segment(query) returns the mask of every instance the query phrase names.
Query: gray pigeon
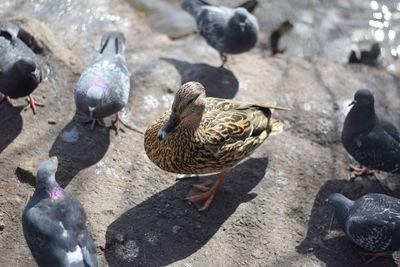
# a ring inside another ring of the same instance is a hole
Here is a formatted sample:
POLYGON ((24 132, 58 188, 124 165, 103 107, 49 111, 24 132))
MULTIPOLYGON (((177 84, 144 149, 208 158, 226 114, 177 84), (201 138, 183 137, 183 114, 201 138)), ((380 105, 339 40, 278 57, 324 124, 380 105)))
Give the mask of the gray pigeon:
MULTIPOLYGON (((184 0, 182 4, 182 8, 192 15, 196 21, 198 30, 210 46, 216 49, 220 54, 222 62, 222 66, 226 63, 227 59, 226 54, 237 54, 246 52, 253 48, 257 42, 259 27, 256 17, 249 13, 245 7, 249 4, 246 3, 239 7, 235 8, 219 7, 210 5, 200 0, 184 0)), ((257 3, 257 1, 252 0, 248 2, 253 2, 257 3)))
POLYGON ((371 91, 366 89, 362 89, 357 91, 351 104, 353 106, 347 115, 345 120, 342 132, 342 144, 350 155, 360 163, 364 167, 360 168, 353 167, 355 175, 361 175, 370 173, 369 168, 394 173, 400 173, 400 132, 390 121, 383 117, 377 116, 374 106, 374 97, 371 91))
POLYGON ((8 101, 12 98, 26 97, 29 104, 35 114, 36 106, 42 106, 31 95, 31 94, 42 80, 42 74, 36 57, 33 51, 20 39, 18 37, 19 28, 15 25, 9 22, 4 21, 0 21, 0 92, 4 95, 3 100, 8 101))
POLYGON ((56 156, 44 161, 43 160, 38 169, 36 179, 36 188, 34 193, 24 210, 22 218, 22 225, 26 241, 36 261, 39 266, 58 267, 58 266, 91 267, 98 266, 95 245, 87 228, 85 211, 80 203, 68 193, 63 190, 58 184, 55 179, 55 174, 58 164, 56 156))
POLYGON ((122 110, 126 105, 128 101, 130 88, 130 75, 126 61, 124 57, 125 40, 124 35, 120 32, 111 32, 106 34, 102 38, 99 53, 92 61, 82 74, 75 88, 75 100, 77 108, 89 116, 92 123, 92 130, 96 122, 102 125, 98 120, 116 113, 115 125, 120 121, 118 112, 122 110))
POLYGON ((361 254, 372 256, 369 262, 380 256, 384 256, 400 249, 400 199, 395 198, 382 194, 373 193, 365 195, 357 200, 353 201, 338 193, 333 193, 328 197, 328 202, 334 206, 336 219, 348 238, 362 250, 361 254))

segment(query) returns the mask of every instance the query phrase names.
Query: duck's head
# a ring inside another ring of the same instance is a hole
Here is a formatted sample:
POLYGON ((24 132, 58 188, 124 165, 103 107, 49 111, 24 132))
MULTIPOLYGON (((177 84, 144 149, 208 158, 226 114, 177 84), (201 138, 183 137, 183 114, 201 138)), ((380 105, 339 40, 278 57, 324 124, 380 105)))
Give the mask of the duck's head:
POLYGON ((350 106, 354 105, 354 107, 369 106, 374 106, 374 97, 371 91, 367 89, 361 89, 357 91, 354 96, 354 100, 348 105, 350 106))
POLYGON ((158 139, 165 140, 179 125, 183 125, 197 127, 201 120, 206 104, 206 96, 205 89, 203 85, 197 82, 187 82, 180 87, 176 93, 172 106, 172 111, 170 116, 168 120, 164 125, 159 131, 157 135, 158 139))

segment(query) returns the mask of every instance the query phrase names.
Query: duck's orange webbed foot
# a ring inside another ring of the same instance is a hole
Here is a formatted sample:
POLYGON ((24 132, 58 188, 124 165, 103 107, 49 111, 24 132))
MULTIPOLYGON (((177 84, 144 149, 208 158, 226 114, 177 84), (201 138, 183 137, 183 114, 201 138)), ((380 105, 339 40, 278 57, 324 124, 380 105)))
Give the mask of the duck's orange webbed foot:
POLYGON ((210 188, 205 186, 196 184, 192 185, 193 187, 202 192, 198 194, 191 197, 185 198, 190 202, 196 202, 202 200, 206 200, 202 207, 197 210, 202 211, 204 211, 208 209, 214 198, 217 189, 220 185, 222 182, 227 171, 222 171, 224 172, 219 173, 217 177, 215 182, 210 188))

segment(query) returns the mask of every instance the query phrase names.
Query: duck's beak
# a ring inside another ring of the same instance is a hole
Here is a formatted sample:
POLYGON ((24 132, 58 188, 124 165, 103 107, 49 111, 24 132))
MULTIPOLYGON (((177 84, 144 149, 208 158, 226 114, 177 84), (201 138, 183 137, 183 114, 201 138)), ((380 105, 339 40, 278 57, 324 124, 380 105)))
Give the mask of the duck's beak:
POLYGON ((178 114, 176 113, 171 113, 170 117, 169 119, 159 131, 157 135, 158 139, 160 140, 164 140, 168 137, 170 133, 174 132, 174 131, 179 124, 180 123, 180 119, 178 114))
POLYGON ((354 100, 348 105, 349 107, 352 106, 358 102, 355 100, 354 100))

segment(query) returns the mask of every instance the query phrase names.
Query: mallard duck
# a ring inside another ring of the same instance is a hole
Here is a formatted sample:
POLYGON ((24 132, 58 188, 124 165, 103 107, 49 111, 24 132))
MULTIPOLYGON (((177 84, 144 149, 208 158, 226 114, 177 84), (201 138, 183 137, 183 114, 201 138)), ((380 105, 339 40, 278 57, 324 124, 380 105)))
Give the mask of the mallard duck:
POLYGON ((200 211, 206 210, 212 201, 216 191, 228 170, 249 155, 272 134, 281 133, 283 125, 282 121, 271 118, 271 107, 243 103, 231 100, 207 97, 204 86, 197 82, 187 82, 180 87, 176 93, 171 112, 167 112, 146 130, 144 138, 144 145, 146 153, 150 160, 163 170, 170 172, 182 174, 206 174, 219 173, 215 182, 210 188, 200 185, 192 185, 203 193, 187 198, 191 203, 201 200, 206 200, 200 211))

